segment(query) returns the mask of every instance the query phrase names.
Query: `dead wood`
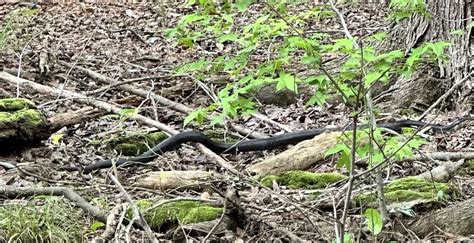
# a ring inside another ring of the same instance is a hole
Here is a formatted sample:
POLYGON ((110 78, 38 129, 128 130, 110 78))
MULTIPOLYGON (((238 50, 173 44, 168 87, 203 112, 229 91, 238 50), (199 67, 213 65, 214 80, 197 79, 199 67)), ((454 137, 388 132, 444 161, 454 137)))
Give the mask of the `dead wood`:
MULTIPOLYGON (((59 90, 24 79, 16 77, 5 72, 0 72, 0 79, 14 86, 19 85, 23 88, 29 88, 38 92, 56 96, 60 95, 69 99, 73 99, 80 103, 94 106, 103 110, 117 114, 121 114, 121 109, 106 102, 96 100, 81 94, 66 90, 59 90)), ((199 150, 207 156, 211 161, 235 174, 239 174, 235 168, 222 158, 203 145, 199 144, 197 146, 199 150)), ((131 118, 148 125, 153 126, 169 134, 173 135, 178 133, 178 131, 164 124, 157 121, 141 115, 135 114, 129 118, 131 118)))
POLYGON ((152 231, 152 230, 149 225, 144 218, 139 209, 137 205, 133 201, 132 197, 130 195, 125 189, 117 178, 113 175, 109 175, 110 178, 115 185, 120 191, 122 195, 127 201, 130 207, 133 214, 132 218, 129 223, 127 229, 128 230, 130 230, 133 224, 137 224, 140 225, 145 232, 147 237, 148 237, 148 240, 154 243, 158 243, 158 241, 152 231))
POLYGON ((26 109, 13 110, 2 111, 2 112, 6 118, 0 125, 0 151, 8 154, 19 149, 36 145, 42 140, 47 139, 52 133, 65 126, 79 123, 87 119, 94 118, 100 114, 97 109, 90 107, 83 108, 77 111, 58 114, 48 119, 37 109, 31 101, 25 99, 25 102, 31 103, 31 106, 26 109))
MULTIPOLYGON (((192 109, 188 107, 181 104, 175 102, 164 97, 154 94, 150 94, 148 91, 137 89, 131 85, 125 84, 120 85, 121 89, 125 91, 142 97, 147 97, 149 94, 157 102, 174 110, 179 111, 183 113, 188 113, 192 112, 192 109)), ((59 62, 60 64, 70 68, 75 68, 85 73, 90 77, 95 80, 105 84, 113 84, 119 81, 108 77, 101 74, 86 68, 60 61, 59 62)))
POLYGON ((116 230, 122 219, 118 216, 123 212, 124 208, 122 204, 117 204, 110 212, 108 216, 107 217, 106 227, 105 229, 100 236, 95 237, 92 241, 93 243, 97 243, 108 242, 112 240, 116 234, 116 230))
POLYGON ((136 180, 135 185, 141 187, 147 188, 155 190, 166 190, 178 188, 183 189, 187 189, 202 190, 204 186, 212 180, 223 180, 222 176, 216 173, 204 171, 162 171, 158 172, 149 172, 132 179, 132 180, 136 180))
MULTIPOLYGON (((182 113, 187 114, 192 113, 193 109, 182 104, 173 101, 164 97, 144 90, 138 89, 131 85, 126 84, 122 83, 124 84, 119 85, 120 89, 129 93, 134 94, 141 97, 151 97, 158 103, 169 108, 182 113)), ((119 81, 105 76, 92 70, 75 65, 60 61, 60 64, 70 68, 76 68, 81 71, 85 73, 90 77, 95 80, 105 84, 109 84, 112 88, 112 85, 119 82, 119 81)), ((248 129, 242 126, 236 124, 232 124, 231 127, 236 131, 251 138, 262 138, 269 137, 264 134, 248 129)))
POLYGON ((323 133, 310 140, 306 140, 283 152, 273 157, 268 158, 261 162, 250 166, 248 169, 249 172, 254 173, 259 177, 269 175, 273 175, 292 170, 303 170, 313 165, 324 158, 326 151, 338 143, 338 138, 343 132, 332 132, 330 133, 323 133))
POLYGON ((457 170, 459 168, 464 164, 465 160, 463 159, 456 162, 448 162, 436 167, 429 171, 427 171, 417 176, 417 177, 428 180, 439 181, 448 181, 454 174, 457 170))
POLYGON ((195 233, 200 233, 205 235, 209 232, 214 229, 213 234, 222 234, 226 232, 227 226, 233 223, 234 219, 232 219, 228 216, 224 214, 222 218, 212 220, 203 222, 186 224, 187 225, 182 225, 175 230, 174 231, 173 237, 172 237, 174 241, 184 240, 185 238, 183 230, 187 231, 191 231, 195 233))
POLYGON ((103 113, 99 111, 99 110, 92 107, 88 106, 75 111, 65 113, 57 114, 53 116, 48 119, 50 123, 51 129, 53 132, 56 130, 66 126, 80 123, 90 119, 95 118, 103 114, 103 113))
MULTIPOLYGON (((408 228, 420 237, 424 237, 441 229, 443 234, 448 233, 460 236, 468 236, 474 234, 474 198, 471 198, 464 201, 457 203, 445 208, 430 212, 415 221, 409 225, 404 227, 408 228)), ((405 232, 402 226, 398 225, 397 227, 399 232, 405 232)))
POLYGON ((10 74, 15 76, 19 76, 26 79, 33 80, 35 79, 35 75, 34 75, 31 73, 20 69, 20 73, 18 73, 18 68, 3 68, 3 72, 4 71, 10 74))
POLYGON ((474 152, 436 152, 432 153, 414 156, 413 158, 408 158, 401 161, 416 161, 435 160, 440 160, 444 161, 453 160, 465 159, 469 160, 470 159, 474 159, 474 152))
POLYGON ((18 99, 13 98, 13 99, 1 99, 0 112, 1 117, 0 126, 0 153, 4 153, 8 154, 16 150, 33 144, 37 144, 42 140, 48 137, 49 133, 49 123, 44 116, 30 100, 18 98, 18 99))

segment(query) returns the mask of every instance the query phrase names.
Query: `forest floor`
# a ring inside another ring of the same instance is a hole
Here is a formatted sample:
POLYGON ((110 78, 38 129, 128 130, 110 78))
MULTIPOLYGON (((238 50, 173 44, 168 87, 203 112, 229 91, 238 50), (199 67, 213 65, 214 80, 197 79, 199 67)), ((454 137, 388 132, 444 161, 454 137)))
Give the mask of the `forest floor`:
MULTIPOLYGON (((124 109, 139 108, 139 113, 179 131, 186 129, 215 130, 222 136, 239 135, 230 129, 216 128, 209 125, 189 125, 183 129, 183 122, 187 114, 155 101, 148 96, 139 96, 126 91, 120 86, 106 88, 108 84, 94 80, 75 67, 90 69, 116 81, 133 80, 127 84, 148 94, 154 93, 195 110, 213 103, 211 98, 192 77, 173 75, 179 66, 203 57, 212 57, 232 51, 233 46, 217 46, 210 40, 201 40, 192 48, 183 47, 165 36, 166 29, 175 27, 181 16, 191 13, 193 9, 172 2, 157 8, 149 4, 117 5, 68 4, 64 5, 38 4, 36 14, 15 20, 15 29, 4 48, 0 49, 0 62, 5 69, 16 70, 21 67, 23 78, 57 89, 62 89, 86 95, 124 109), (45 52, 47 56, 49 72, 42 74, 40 60, 45 52)), ((224 192, 232 183, 242 197, 245 218, 259 220, 245 220, 230 239, 259 240, 284 239, 329 240, 333 238, 318 230, 319 222, 326 222, 331 227, 333 209, 323 208, 311 199, 315 195, 302 191, 276 186, 272 189, 264 189, 244 178, 237 178, 191 146, 181 146, 177 149, 166 153, 154 161, 145 165, 118 169, 117 177, 134 200, 152 198, 159 200, 179 197, 200 198, 204 192, 197 190, 154 190, 142 188, 134 185, 140 176, 152 171, 214 171, 233 180, 215 182, 212 187, 224 192)), ((88 201, 98 200, 112 206, 125 201, 122 192, 110 183, 109 170, 102 170, 88 175, 58 170, 62 166, 84 166, 99 160, 119 157, 118 153, 94 142, 138 131, 152 131, 157 129, 130 119, 123 120, 105 115, 104 111, 93 110, 91 118, 65 128, 59 144, 47 139, 40 144, 0 158, 22 167, 28 174, 15 169, 0 168, 0 185, 31 187, 36 186, 65 186, 73 188, 88 201)), ((342 127, 350 124, 350 109, 344 105, 335 103, 318 106, 304 106, 304 94, 295 103, 282 107, 264 103, 257 109, 265 119, 250 115, 235 119, 233 123, 270 136, 290 130, 295 131, 311 128, 342 127)), ((474 130, 471 121, 448 133, 431 133, 428 138, 429 143, 422 148, 424 152, 445 151, 474 151, 472 140, 474 130)), ((384 21, 385 14, 379 6, 366 7, 354 6, 341 10, 347 18, 349 30, 356 36, 363 36, 376 30, 389 28, 384 21)), ((20 88, 19 96, 33 100, 47 117, 79 110, 87 106, 77 100, 20 88)), ((278 150, 224 155, 225 160, 242 172, 250 165, 281 152, 283 148, 278 150)), ((474 176, 472 169, 466 174, 454 176, 449 182, 459 187, 459 201, 474 196, 474 176)), ((392 166, 388 180, 422 173, 427 170, 427 164, 406 162, 392 166)), ((336 17, 310 27, 314 30, 332 31, 331 39, 344 38, 336 17)), ((336 170, 334 160, 328 159, 308 169, 313 172, 330 172, 336 170)), ((17 97, 17 87, 1 82, 0 87, 0 98, 17 97)), ((0 19, 4 19, 14 10, 20 8, 20 4, 0 4, 0 19)), ((236 24, 245 25, 263 10, 256 7, 249 14, 236 19, 236 24)), ((455 119, 454 112, 447 112, 436 117, 434 122, 446 124, 455 119)), ((355 208, 349 216, 354 225, 363 225, 360 208, 355 208)), ((212 81, 220 77, 209 77, 204 84, 217 91, 224 84, 212 81)), ((402 232, 387 237, 399 240, 413 239, 414 236, 402 232)), ((447 239, 453 235, 439 233, 428 237, 447 239)), ((361 182, 372 186, 376 179, 364 178, 361 182)), ((421 210, 427 211, 441 208, 441 203, 421 210)), ((85 228, 94 220, 84 215, 85 228)), ((255 60, 264 59, 267 53, 263 52, 255 60)), ((369 238, 367 231, 361 231, 362 238, 369 238)), ((137 229, 132 237, 143 237, 137 229)), ((330 198, 334 196, 330 189, 325 196, 330 198)), ((89 240, 102 231, 89 234, 89 240)), ((393 118, 401 120, 402 116, 391 114, 393 118)), ((220 196, 212 192, 211 199, 220 196)), ((365 168, 355 168, 360 173, 365 168)))

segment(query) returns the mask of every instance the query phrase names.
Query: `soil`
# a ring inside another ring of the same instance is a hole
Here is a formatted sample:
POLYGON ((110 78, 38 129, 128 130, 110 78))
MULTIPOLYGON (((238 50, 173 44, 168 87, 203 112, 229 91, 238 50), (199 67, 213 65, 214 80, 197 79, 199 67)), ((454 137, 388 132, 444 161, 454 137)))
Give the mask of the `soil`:
MULTIPOLYGON (((107 85, 91 79, 82 72, 61 64, 63 62, 95 71, 112 79, 121 80, 145 77, 155 77, 144 81, 136 81, 129 84, 135 88, 161 95, 193 109, 211 104, 212 100, 191 77, 173 75, 178 66, 205 57, 214 57, 220 54, 234 52, 236 47, 232 45, 220 47, 209 40, 199 41, 194 48, 183 47, 165 36, 166 29, 174 27, 181 16, 192 13, 193 8, 170 2, 157 7, 150 3, 130 4, 35 4, 38 12, 26 21, 19 21, 14 37, 6 48, 0 49, 0 62, 5 69, 17 71, 21 68, 25 78, 55 88, 61 88, 93 97, 124 109, 140 107, 139 113, 165 124, 177 130, 183 130, 183 122, 186 115, 156 103, 146 97, 135 96, 116 87, 98 93, 93 92, 107 85), (45 71, 40 64, 41 53, 48 53, 47 65, 50 71, 45 71)), ((115 158, 120 155, 101 146, 92 145, 91 141, 129 132, 154 129, 132 120, 122 121, 101 116, 62 129, 64 135, 58 145, 46 139, 40 145, 25 148, 8 156, 0 157, 0 161, 21 165, 36 176, 26 175, 17 170, 0 167, 0 185, 25 186, 56 186, 67 180, 87 201, 98 197, 113 204, 125 201, 118 188, 110 186, 107 169, 88 175, 58 170, 61 166, 84 166, 101 159, 115 158)), ((305 240, 332 239, 319 233, 310 222, 332 220, 330 211, 319 211, 317 203, 307 203, 312 196, 284 188, 264 190, 248 180, 236 178, 246 216, 259 218, 260 222, 248 220, 234 235, 234 239, 255 240, 288 239, 286 231, 292 232, 305 240), (274 228, 262 222, 271 222, 274 228), (303 209, 298 211, 294 205, 303 209)), ((245 116, 235 119, 234 123, 270 136, 284 132, 279 123, 294 131, 308 128, 343 127, 350 123, 351 109, 342 104, 317 106, 306 106, 302 96, 296 102, 282 106, 262 104, 257 109, 275 123, 263 122, 253 116, 245 116)), ((225 169, 219 167, 192 146, 182 146, 177 149, 144 166, 119 169, 119 178, 126 187, 132 184, 132 178, 150 171, 173 170, 197 170, 212 171, 231 176, 225 169)), ((380 6, 348 6, 342 10, 349 25, 349 30, 355 36, 362 36, 387 26, 384 22, 385 15, 380 6)), ((472 122, 446 134, 431 134, 428 145, 423 146, 426 151, 474 151, 472 122)), ((20 89, 20 97, 32 99, 47 117, 80 109, 84 106, 74 100, 38 93, 32 90, 20 89)), ((282 150, 266 151, 224 156, 235 168, 243 169, 282 150)), ((134 188, 127 191, 135 199, 157 196, 165 198, 180 197, 199 197, 202 192, 190 190, 181 191, 173 190, 165 192, 134 188)), ((404 163, 394 166, 389 176, 393 178, 420 173, 428 169, 420 164, 404 163)), ((331 39, 344 38, 340 26, 335 18, 323 23, 313 23, 308 30, 335 31, 331 39)), ((469 198, 474 195, 471 181, 474 174, 454 177, 452 183, 460 186, 462 195, 469 198)), ((238 16, 235 23, 242 26, 262 12, 263 5, 252 6, 250 14, 238 16)), ((16 86, 0 83, 0 98, 16 96, 16 86)), ((308 171, 324 172, 336 170, 334 161, 329 159, 308 171)), ((12 11, 21 7, 21 3, 0 5, 0 19, 4 19, 12 11)), ((455 117, 455 113, 447 112, 434 118, 434 122, 447 123, 455 117)), ((206 125, 189 125, 185 129, 213 130, 213 126, 206 125)), ((266 58, 267 54, 262 53, 252 58, 250 65, 256 65, 261 60, 266 58)), ((361 222, 360 213, 356 209, 350 216, 355 225, 361 222)), ((215 186, 224 192, 231 181, 220 181, 215 186)), ((224 85, 210 82, 205 83, 217 90, 224 85)), ((363 182, 373 184, 375 179, 366 178, 363 182)), ((236 135, 231 129, 224 132, 236 135)), ((356 168, 360 172, 365 168, 356 168)))

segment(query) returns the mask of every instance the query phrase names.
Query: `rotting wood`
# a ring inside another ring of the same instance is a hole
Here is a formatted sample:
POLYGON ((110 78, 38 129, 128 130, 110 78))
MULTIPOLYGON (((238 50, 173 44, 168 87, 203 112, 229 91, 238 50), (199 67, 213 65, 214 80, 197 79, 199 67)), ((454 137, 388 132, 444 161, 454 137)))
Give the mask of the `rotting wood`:
POLYGON ((278 174, 286 171, 295 170, 303 170, 313 165, 324 158, 326 151, 338 143, 338 138, 343 132, 332 132, 330 133, 323 133, 310 140, 306 140, 283 152, 273 157, 268 158, 263 161, 253 165, 248 168, 248 172, 255 173, 259 177, 278 174))
POLYGON ((80 123, 85 121, 99 116, 103 113, 99 111, 99 110, 89 106, 70 112, 57 114, 49 118, 48 119, 51 125, 51 130, 53 131, 62 127, 75 124, 80 123))
MULTIPOLYGON (((407 227, 417 235, 423 237, 442 229, 442 234, 448 233, 460 236, 468 236, 474 234, 474 197, 466 200, 456 203, 445 208, 430 212, 422 216, 407 227)), ((405 230, 399 224, 397 232, 402 232, 405 230)))
POLYGON ((147 188, 155 190, 166 190, 178 188, 185 189, 201 189, 212 180, 223 180, 222 176, 216 173, 204 171, 153 171, 136 177, 131 180, 136 180, 135 185, 141 187, 147 188))

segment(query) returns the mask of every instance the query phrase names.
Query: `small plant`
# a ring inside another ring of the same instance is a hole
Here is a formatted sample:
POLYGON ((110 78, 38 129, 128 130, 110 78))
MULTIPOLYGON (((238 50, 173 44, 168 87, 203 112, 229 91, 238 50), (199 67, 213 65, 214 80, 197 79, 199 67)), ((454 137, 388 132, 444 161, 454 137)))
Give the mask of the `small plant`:
MULTIPOLYGON (((419 149, 421 145, 426 144, 426 142, 423 138, 414 135, 413 129, 403 129, 401 136, 387 136, 382 134, 382 129, 378 128, 373 131, 372 139, 376 145, 375 148, 371 148, 371 144, 368 142, 370 138, 369 134, 367 130, 358 130, 356 136, 357 146, 356 153, 359 158, 363 158, 368 156, 372 156, 371 164, 368 166, 375 166, 382 162, 389 157, 400 160, 413 157, 413 150, 419 149)), ((349 171, 351 166, 351 155, 352 133, 354 132, 346 132, 346 135, 340 137, 340 142, 326 152, 326 156, 338 153, 341 155, 337 163, 338 168, 346 167, 349 171)))
POLYGON ((21 45, 17 39, 16 35, 21 29, 22 23, 26 23, 30 17, 36 14, 38 10, 24 7, 15 10, 9 13, 5 18, 1 27, 0 25, 0 49, 8 48, 14 48, 21 45))
POLYGON ((382 219, 380 214, 377 210, 372 208, 369 208, 365 210, 364 215, 366 219, 366 223, 368 228, 373 235, 375 236, 379 234, 382 231, 383 225, 382 219))
MULTIPOLYGON (((227 119, 232 119, 242 115, 252 114, 256 109, 256 105, 250 97, 252 92, 265 85, 271 84, 275 85, 275 91, 286 89, 297 92, 300 84, 314 85, 316 92, 307 100, 306 105, 322 105, 331 94, 340 94, 347 103, 355 102, 358 80, 364 80, 362 89, 364 93, 378 82, 386 83, 393 75, 404 75, 408 78, 422 62, 445 61, 444 49, 450 44, 443 42, 425 43, 414 49, 406 56, 400 49, 382 52, 376 50, 373 45, 367 44, 361 49, 356 47, 357 39, 344 38, 328 42, 326 34, 318 33, 310 35, 302 35, 307 21, 319 21, 326 18, 331 18, 336 15, 327 7, 318 7, 295 13, 289 10, 294 3, 279 1, 261 5, 267 9, 252 22, 244 26, 235 25, 234 18, 245 11, 250 6, 251 1, 245 1, 232 4, 226 2, 220 5, 210 1, 203 0, 199 1, 187 1, 188 5, 199 5, 194 13, 182 17, 177 26, 166 31, 167 36, 176 39, 176 44, 191 48, 203 38, 213 38, 218 45, 233 45, 236 51, 213 58, 207 57, 181 65, 176 71, 179 74, 189 74, 201 80, 208 76, 226 74, 238 81, 225 85, 217 94, 218 99, 215 103, 191 113, 185 120, 185 125, 194 122, 201 124, 210 119, 212 124, 222 123, 227 119), (335 73, 326 72, 322 64, 326 56, 337 57, 345 57, 340 69, 335 73), (321 70, 320 74, 303 76, 292 70, 295 66, 316 70, 321 70), (263 49, 271 53, 265 61, 253 62, 254 55, 263 49), (271 43, 271 49, 266 47, 271 43)), ((376 33, 365 38, 364 42, 376 44, 386 37, 386 33, 376 33)), ((412 7, 421 8, 416 3, 412 7)))
POLYGON ((391 0, 389 6, 390 11, 391 9, 391 13, 390 18, 398 22, 409 17, 414 13, 416 13, 425 16, 430 17, 430 15, 427 9, 427 5, 425 1, 423 0, 391 0))
POLYGON ((83 234, 82 226, 77 223, 84 220, 78 215, 76 210, 66 203, 61 198, 52 196, 37 196, 26 205, 14 204, 0 206, 0 239, 16 242, 49 242, 78 241, 82 240, 83 234))

